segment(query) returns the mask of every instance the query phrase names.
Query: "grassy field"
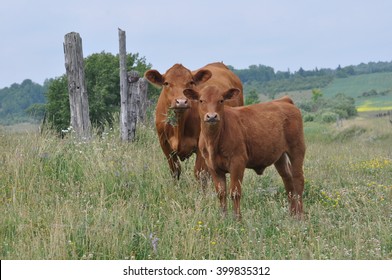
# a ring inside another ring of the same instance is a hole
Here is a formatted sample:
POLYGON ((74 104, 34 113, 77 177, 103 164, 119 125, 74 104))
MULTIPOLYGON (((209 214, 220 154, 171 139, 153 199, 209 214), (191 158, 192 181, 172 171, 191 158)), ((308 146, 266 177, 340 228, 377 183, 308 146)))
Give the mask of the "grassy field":
POLYGON ((218 202, 211 185, 204 195, 193 178, 193 159, 182 163, 183 173, 178 183, 169 176, 169 171, 153 128, 139 128, 137 141, 131 144, 121 143, 118 139, 118 131, 110 131, 88 143, 79 142, 69 137, 61 140, 51 134, 39 135, 32 132, 11 132, 0 130, 0 259, 392 259, 392 128, 387 119, 358 118, 344 123, 340 128, 312 123, 305 124, 307 152, 304 169, 306 179, 304 201, 306 216, 304 220, 299 221, 289 216, 286 198, 281 180, 273 168, 268 168, 263 176, 258 176, 252 171, 246 171, 242 204, 243 221, 237 222, 230 216, 222 218, 219 211, 218 202))

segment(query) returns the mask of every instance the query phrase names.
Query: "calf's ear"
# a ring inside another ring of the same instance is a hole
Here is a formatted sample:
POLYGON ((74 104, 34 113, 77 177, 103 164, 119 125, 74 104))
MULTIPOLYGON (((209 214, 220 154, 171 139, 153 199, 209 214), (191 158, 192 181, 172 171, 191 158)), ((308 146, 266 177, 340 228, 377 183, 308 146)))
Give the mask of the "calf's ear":
POLYGON ((188 88, 184 90, 183 93, 188 99, 193 100, 198 100, 199 98, 199 94, 195 90, 188 88))
POLYGON ((194 82, 198 85, 203 83, 210 79, 212 75, 211 71, 207 70, 200 70, 193 76, 194 82))
POLYGON ((240 90, 236 88, 232 88, 230 89, 223 94, 223 96, 224 100, 228 100, 236 97, 240 94, 240 90))
POLYGON ((149 71, 145 72, 144 77, 152 84, 156 86, 160 87, 163 85, 164 81, 164 77, 156 70, 147 70, 149 71))

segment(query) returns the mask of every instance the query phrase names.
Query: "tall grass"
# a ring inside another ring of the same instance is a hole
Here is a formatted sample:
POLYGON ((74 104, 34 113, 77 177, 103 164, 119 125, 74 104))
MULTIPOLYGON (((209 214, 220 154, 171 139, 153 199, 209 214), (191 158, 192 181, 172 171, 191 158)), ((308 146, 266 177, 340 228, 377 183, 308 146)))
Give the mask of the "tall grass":
POLYGON ((0 259, 388 259, 392 258, 392 149, 390 143, 391 128, 374 120, 346 124, 338 130, 331 126, 306 124, 307 154, 304 168, 306 178, 304 200, 306 216, 302 222, 290 217, 283 185, 274 168, 267 169, 263 177, 247 170, 244 180, 242 206, 243 222, 238 222, 231 216, 224 218, 220 215, 218 204, 212 185, 203 194, 193 176, 193 159, 183 162, 181 179, 177 182, 172 179, 154 130, 148 127, 139 127, 137 140, 133 143, 119 142, 117 131, 110 131, 88 143, 78 142, 71 135, 62 140, 51 134, 41 135, 30 133, 10 133, 0 130, 0 259), (346 132, 353 127, 362 127, 365 131, 359 135, 346 132), (384 130, 383 138, 370 136, 384 130))

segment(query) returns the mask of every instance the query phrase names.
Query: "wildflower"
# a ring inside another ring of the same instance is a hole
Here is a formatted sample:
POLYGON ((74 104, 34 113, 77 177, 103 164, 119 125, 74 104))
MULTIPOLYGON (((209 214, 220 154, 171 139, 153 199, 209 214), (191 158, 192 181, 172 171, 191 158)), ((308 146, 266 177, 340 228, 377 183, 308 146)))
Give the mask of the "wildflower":
POLYGON ((211 241, 211 243, 210 241, 211 245, 216 245, 216 241, 211 241))

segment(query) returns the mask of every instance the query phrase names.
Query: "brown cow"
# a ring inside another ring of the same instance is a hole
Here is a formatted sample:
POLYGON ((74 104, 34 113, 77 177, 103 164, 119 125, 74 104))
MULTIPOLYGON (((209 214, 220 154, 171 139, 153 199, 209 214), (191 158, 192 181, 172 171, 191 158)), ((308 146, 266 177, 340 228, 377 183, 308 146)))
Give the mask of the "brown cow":
POLYGON ((235 88, 223 91, 213 86, 205 88, 198 92, 193 89, 185 89, 184 94, 190 99, 199 101, 198 111, 201 121, 201 132, 199 142, 199 148, 205 160, 213 179, 223 212, 226 213, 226 173, 230 173, 230 195, 234 203, 234 212, 237 217, 241 217, 240 209, 241 187, 245 168, 253 169, 257 174, 261 175, 266 167, 274 164, 284 183, 289 201, 290 212, 302 216, 303 211, 302 198, 304 183, 303 166, 305 151, 303 125, 300 111, 288 96, 274 101, 236 108, 227 107, 223 104, 238 95, 241 91, 235 88))
POLYGON ((242 85, 240 79, 222 63, 212 63, 198 70, 192 72, 180 64, 176 64, 169 69, 163 76, 156 70, 150 70, 145 73, 145 78, 151 83, 162 88, 157 104, 155 116, 155 122, 160 144, 169 164, 173 177, 179 178, 181 171, 179 159, 183 160, 190 157, 193 153, 197 153, 194 171, 197 178, 206 168, 204 161, 198 150, 198 140, 200 132, 200 121, 197 110, 198 102, 187 100, 183 93, 184 89, 190 88, 199 90, 208 85, 214 85, 223 91, 235 87, 240 89, 240 93, 237 97, 232 99, 227 105, 232 106, 238 106, 243 105, 242 85))

